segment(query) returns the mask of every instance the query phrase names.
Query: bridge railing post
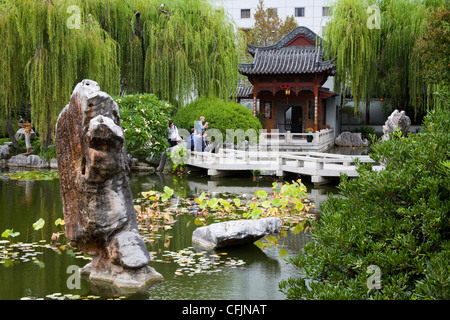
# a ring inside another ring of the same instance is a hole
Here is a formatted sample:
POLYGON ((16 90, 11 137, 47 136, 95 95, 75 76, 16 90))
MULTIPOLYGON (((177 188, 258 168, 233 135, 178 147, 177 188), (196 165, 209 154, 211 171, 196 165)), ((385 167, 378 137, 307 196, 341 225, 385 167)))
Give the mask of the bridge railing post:
POLYGON ((314 137, 313 142, 315 142, 315 144, 320 144, 321 140, 320 142, 320 131, 316 131, 314 134, 314 137))
POLYGON ((316 175, 318 175, 320 170, 323 170, 324 166, 324 162, 323 162, 318 159, 315 162, 315 167, 316 175))

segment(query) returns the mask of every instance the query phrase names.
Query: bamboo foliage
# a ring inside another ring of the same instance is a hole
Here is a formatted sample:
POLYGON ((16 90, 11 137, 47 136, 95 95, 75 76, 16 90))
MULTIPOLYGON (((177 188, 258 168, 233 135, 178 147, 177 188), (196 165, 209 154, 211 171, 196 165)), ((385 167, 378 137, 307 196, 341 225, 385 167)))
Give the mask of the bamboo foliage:
POLYGON ((85 78, 90 78, 98 82, 102 90, 111 94, 148 92, 181 107, 194 96, 217 96, 224 99, 236 94, 240 39, 235 27, 223 9, 216 8, 210 0, 171 0, 161 7, 161 1, 149 0, 0 0, 0 35, 4 45, 0 46, 0 116, 5 119, 14 116, 20 107, 30 102, 32 107, 32 122, 45 145, 49 143, 57 116, 68 100, 75 84, 85 78), (71 15, 66 11, 70 5, 78 5, 81 13, 81 28, 67 28, 67 20, 71 15))

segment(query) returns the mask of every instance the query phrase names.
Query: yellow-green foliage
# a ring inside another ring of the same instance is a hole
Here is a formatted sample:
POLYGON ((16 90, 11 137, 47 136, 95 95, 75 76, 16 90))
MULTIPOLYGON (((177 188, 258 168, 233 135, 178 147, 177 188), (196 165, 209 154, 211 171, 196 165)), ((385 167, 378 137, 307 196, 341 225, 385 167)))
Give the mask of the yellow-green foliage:
POLYGON ((9 117, 11 112, 30 102, 32 106, 31 112, 32 123, 42 140, 50 141, 49 136, 53 131, 57 116, 69 99, 75 84, 84 78, 92 78, 99 82, 102 89, 113 94, 119 92, 119 69, 117 63, 117 44, 99 25, 93 16, 89 17, 89 22, 82 23, 80 29, 69 29, 66 24, 68 18, 67 7, 78 1, 58 1, 10 0, 0 5, 0 32, 3 40, 9 45, 0 47, 0 56, 3 62, 0 70, 1 89, 0 94, 0 109, 3 117, 9 117))
POLYGON ((140 92, 151 93, 178 106, 183 106, 186 100, 193 95, 212 95, 229 98, 235 91, 238 74, 239 51, 236 46, 241 42, 233 24, 223 10, 216 7, 209 0, 178 0, 164 1, 165 6, 161 8, 161 1, 151 0, 86 0, 82 1, 68 0, 0 0, 0 36, 2 40, 0 51, 0 117, 9 118, 17 113, 19 108, 32 102, 32 123, 42 139, 48 142, 58 114, 69 100, 71 92, 78 81, 89 78, 98 82, 102 90, 112 95, 140 92), (67 9, 72 5, 78 5, 80 14, 80 28, 67 28, 67 21, 74 13, 67 9))
MULTIPOLYGON (((443 0, 336 0, 331 7, 331 18, 324 31, 325 48, 329 59, 336 57, 336 89, 340 90, 341 86, 350 88, 357 107, 359 101, 366 101, 371 98, 390 97, 393 107, 404 108, 409 105, 413 107, 416 112, 425 108, 424 97, 432 94, 432 90, 419 74, 420 68, 420 58, 413 50, 417 41, 425 31, 424 24, 426 17, 427 10, 446 2, 443 0), (377 14, 370 6, 378 7, 379 17, 379 28, 373 25, 373 19, 377 14)), ((437 103, 429 101, 431 105, 437 103)))

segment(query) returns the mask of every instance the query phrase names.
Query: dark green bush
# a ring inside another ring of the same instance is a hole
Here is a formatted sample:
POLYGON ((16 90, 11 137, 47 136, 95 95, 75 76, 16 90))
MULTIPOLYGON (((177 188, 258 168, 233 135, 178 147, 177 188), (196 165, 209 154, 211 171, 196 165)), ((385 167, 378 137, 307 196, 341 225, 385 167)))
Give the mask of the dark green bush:
POLYGON ((372 127, 362 126, 363 127, 358 127, 353 129, 352 132, 355 133, 361 133, 362 139, 366 139, 370 140, 370 139, 372 135, 376 135, 376 131, 372 127))
POLYGON ((39 156, 44 159, 49 160, 55 158, 56 158, 56 150, 54 145, 51 145, 47 148, 41 147, 40 151, 39 152, 39 156))
POLYGON ((170 116, 173 110, 173 106, 166 102, 158 99, 154 94, 135 94, 114 98, 119 107, 121 122, 125 135, 127 150, 132 156, 142 160, 152 155, 159 157, 166 149, 169 146, 167 141, 168 127, 170 116))
POLYGON ((405 138, 393 133, 390 140, 374 144, 372 158, 385 165, 385 169, 379 172, 373 171, 371 164, 364 164, 358 167, 359 179, 349 179, 343 174, 339 188, 341 197, 330 197, 322 207, 322 213, 319 220, 313 223, 312 237, 314 241, 306 245, 298 256, 292 259, 293 263, 301 269, 303 276, 298 279, 291 278, 280 283, 280 289, 291 299, 450 299, 450 199, 450 111, 433 111, 425 118, 423 131, 405 138), (373 279, 367 268, 372 265, 378 266, 381 273, 379 289, 367 284, 373 279))
POLYGON ((207 130, 216 129, 222 133, 224 142, 226 138, 225 134, 227 129, 238 130, 236 129, 241 129, 245 132, 249 129, 254 129, 257 134, 262 127, 260 122, 257 117, 254 117, 252 112, 248 109, 240 104, 230 101, 223 101, 217 98, 200 98, 180 109, 174 117, 174 123, 179 127, 189 131, 194 127, 194 123, 199 120, 200 115, 205 117, 205 122, 209 123, 207 130))

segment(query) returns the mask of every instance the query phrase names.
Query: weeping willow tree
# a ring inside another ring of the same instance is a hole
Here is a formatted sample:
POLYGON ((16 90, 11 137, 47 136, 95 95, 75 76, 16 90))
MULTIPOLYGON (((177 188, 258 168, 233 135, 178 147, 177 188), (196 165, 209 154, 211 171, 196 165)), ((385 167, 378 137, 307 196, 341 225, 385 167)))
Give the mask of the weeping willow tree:
POLYGON ((97 18, 102 28, 115 40, 119 43, 121 59, 120 63, 122 91, 127 93, 140 92, 154 93, 161 99, 167 100, 178 106, 182 106, 193 96, 216 96, 228 99, 236 90, 236 83, 239 76, 238 69, 240 36, 231 18, 220 7, 216 7, 212 1, 204 0, 173 0, 169 1, 151 0, 86 0, 80 3, 83 12, 88 12, 97 18))
POLYGON ((334 84, 338 87, 349 88, 355 103, 355 110, 361 100, 366 102, 375 97, 389 97, 393 107, 402 109, 411 105, 416 113, 427 106, 424 102, 431 91, 419 74, 420 67, 420 60, 413 49, 416 44, 417 40, 424 31, 424 22, 428 8, 444 3, 444 0, 336 0, 331 6, 331 20, 327 23, 324 33, 327 55, 331 58, 337 56, 336 62, 337 72, 334 84))
POLYGON ((145 92, 150 93, 181 107, 191 98, 197 96, 215 96, 227 99, 236 93, 237 87, 240 37, 232 21, 221 8, 216 7, 210 0, 178 0, 164 1, 165 5, 155 0, 2 0, 0 4, 0 34, 5 45, 0 47, 0 57, 3 62, 0 67, 0 106, 2 119, 16 116, 20 107, 31 102, 32 122, 45 146, 49 143, 57 115, 68 100, 75 84, 84 78, 90 78, 98 82, 103 90, 111 94, 145 92), (72 17, 68 8, 75 4, 79 10, 79 28, 68 28, 67 21, 72 17))
POLYGON ((2 2, 1 6, 0 33, 5 36, 1 39, 7 42, 9 46, 1 46, 0 54, 3 59, 0 74, 0 108, 3 117, 10 117, 16 113, 21 105, 28 102, 32 105, 31 116, 32 124, 39 135, 44 146, 48 146, 51 142, 52 135, 58 114, 68 101, 75 84, 84 78, 96 79, 104 90, 113 94, 118 94, 120 88, 119 81, 119 70, 116 43, 99 25, 93 16, 79 25, 80 28, 69 29, 66 24, 68 17, 67 6, 77 1, 56 1, 14 0, 2 2))
POLYGON ((192 95, 201 96, 213 96, 228 99, 232 94, 236 94, 236 83, 239 76, 238 71, 239 56, 237 46, 237 36, 236 29, 232 22, 222 9, 217 8, 209 1, 190 0, 186 1, 177 0, 169 2, 164 8, 156 10, 148 9, 160 5, 160 1, 145 1, 146 5, 142 9, 141 13, 144 46, 146 49, 143 55, 144 69, 144 83, 146 88, 161 98, 182 106, 192 95))

